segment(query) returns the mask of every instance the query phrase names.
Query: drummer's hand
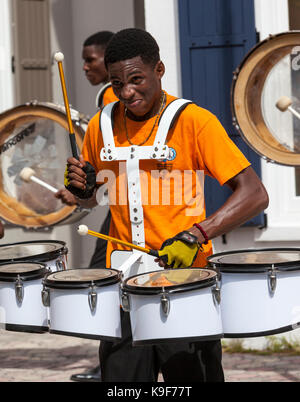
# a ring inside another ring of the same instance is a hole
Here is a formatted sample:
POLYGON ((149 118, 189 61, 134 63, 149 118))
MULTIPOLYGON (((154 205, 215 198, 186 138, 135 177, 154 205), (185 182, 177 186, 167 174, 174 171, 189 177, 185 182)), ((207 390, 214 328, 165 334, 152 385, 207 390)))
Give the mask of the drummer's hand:
POLYGON ((192 266, 195 259, 201 246, 196 236, 189 232, 184 231, 177 234, 177 235, 172 238, 168 239, 163 243, 161 248, 158 252, 159 258, 155 259, 156 262, 158 262, 159 266, 166 268, 186 268, 192 266))
POLYGON ((67 159, 67 163, 64 175, 64 183, 65 187, 73 186, 79 189, 84 190, 86 189, 86 181, 87 175, 84 171, 83 169, 86 165, 86 162, 84 160, 82 155, 79 155, 79 160, 73 157, 71 157, 67 159))
POLYGON ((76 158, 72 157, 67 160, 68 163, 65 170, 64 177, 64 184, 67 190, 69 190, 72 194, 81 199, 88 199, 92 197, 96 188, 96 173, 94 167, 88 162, 84 160, 81 154, 78 161, 76 158))
POLYGON ((63 203, 69 206, 78 205, 78 203, 75 196, 69 191, 66 189, 61 189, 54 194, 56 198, 60 199, 63 203))

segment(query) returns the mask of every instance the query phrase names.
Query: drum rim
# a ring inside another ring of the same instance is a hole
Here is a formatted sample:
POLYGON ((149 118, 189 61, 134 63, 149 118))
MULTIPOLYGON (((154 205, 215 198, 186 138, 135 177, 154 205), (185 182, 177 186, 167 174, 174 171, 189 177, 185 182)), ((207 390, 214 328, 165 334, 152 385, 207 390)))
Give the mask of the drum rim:
POLYGON ((268 251, 299 251, 300 253, 300 248, 279 247, 277 248, 270 248, 250 249, 232 250, 224 252, 212 254, 212 255, 207 257, 207 261, 215 267, 222 272, 250 273, 263 272, 267 272, 271 270, 274 264, 274 269, 281 271, 287 271, 300 270, 300 260, 290 261, 291 262, 267 263, 250 264, 242 263, 230 263, 226 262, 210 261, 215 257, 220 257, 225 255, 243 253, 248 253, 268 251))
POLYGON ((43 262, 30 261, 26 260, 28 261, 11 261, 8 263, 0 263, 0 281, 3 282, 14 282, 18 279, 22 280, 23 281, 29 281, 43 278, 47 274, 49 270, 46 264, 42 263, 43 262), (1 268, 2 266, 13 265, 21 265, 23 264, 35 264, 40 266, 40 269, 37 270, 33 272, 21 272, 17 273, 7 272, 1 272, 1 268))
MULTIPOLYGON (((193 267, 191 268, 178 268, 178 270, 182 270, 189 269, 189 270, 198 269, 208 270, 214 272, 215 274, 214 276, 195 282, 164 287, 165 286, 150 287, 134 286, 127 283, 130 279, 138 277, 147 274, 156 273, 161 271, 156 271, 146 272, 127 278, 124 283, 122 289, 126 292, 130 294, 141 295, 145 296, 149 295, 156 295, 160 294, 164 292, 170 294, 177 293, 181 293, 185 292, 209 287, 217 283, 217 272, 212 268, 205 268, 193 267)), ((162 273, 165 270, 161 270, 162 273)), ((174 271, 174 269, 169 269, 172 270, 174 271)))
MULTIPOLYGON (((114 276, 102 279, 94 280, 71 281, 65 282, 67 281, 53 281, 48 277, 52 274, 56 274, 59 272, 51 272, 45 277, 43 282, 46 287, 52 289, 84 289, 89 288, 93 286, 99 287, 103 287, 115 284, 121 281, 122 272, 116 269, 110 268, 100 268, 103 269, 108 269, 116 274, 114 276)), ((67 272, 77 271, 83 269, 98 269, 96 268, 78 268, 76 269, 68 269, 67 272)))
POLYGON ((35 262, 37 261, 46 262, 54 259, 62 255, 66 255, 68 253, 68 249, 66 246, 66 242, 58 240, 35 240, 31 241, 25 241, 13 243, 1 244, 0 248, 10 246, 15 246, 29 244, 53 243, 57 243, 61 245, 57 250, 47 251, 43 253, 35 254, 31 256, 23 257, 18 257, 11 259, 2 259, 0 255, 0 265, 6 262, 10 262, 15 261, 15 262, 22 261, 22 262, 29 261, 35 262))

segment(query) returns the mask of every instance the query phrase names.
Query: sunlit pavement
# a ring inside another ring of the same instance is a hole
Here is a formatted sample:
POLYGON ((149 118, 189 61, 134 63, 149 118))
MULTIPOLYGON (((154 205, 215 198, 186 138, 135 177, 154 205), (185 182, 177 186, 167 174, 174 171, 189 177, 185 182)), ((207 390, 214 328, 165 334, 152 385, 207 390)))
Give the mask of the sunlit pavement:
MULTIPOLYGON (((34 334, 14 332, 0 330, 0 382, 69 382, 72 374, 80 373, 96 366, 99 362, 98 357, 99 341, 51 334, 47 333, 41 334, 34 334)), ((223 353, 223 364, 226 382, 300 382, 300 356, 296 356, 284 354, 273 354, 263 355, 244 353, 223 353)))

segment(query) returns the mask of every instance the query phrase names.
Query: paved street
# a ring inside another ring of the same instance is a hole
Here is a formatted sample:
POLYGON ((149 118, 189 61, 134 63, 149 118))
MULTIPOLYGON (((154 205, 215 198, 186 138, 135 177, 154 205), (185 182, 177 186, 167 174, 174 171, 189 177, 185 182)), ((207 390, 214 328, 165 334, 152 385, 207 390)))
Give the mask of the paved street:
MULTIPOLYGON (((0 382, 70 382, 70 376, 75 373, 83 372, 90 367, 94 367, 98 361, 97 357, 99 342, 97 341, 50 334, 29 334, 0 330, 0 382)), ((245 353, 224 353, 223 360, 226 382, 300 382, 300 356, 281 354, 260 355, 245 353)))

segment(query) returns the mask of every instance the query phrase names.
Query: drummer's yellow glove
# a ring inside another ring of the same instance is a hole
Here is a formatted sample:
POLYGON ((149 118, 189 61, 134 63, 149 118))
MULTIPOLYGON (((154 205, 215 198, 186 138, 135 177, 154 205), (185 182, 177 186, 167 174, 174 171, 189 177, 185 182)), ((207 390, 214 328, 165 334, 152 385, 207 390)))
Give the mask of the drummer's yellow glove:
POLYGON ((157 252, 160 259, 171 268, 186 268, 192 266, 193 263, 197 256, 199 249, 203 250, 196 236, 187 231, 183 231, 178 234, 174 237, 166 240, 162 245, 161 249, 157 252))

